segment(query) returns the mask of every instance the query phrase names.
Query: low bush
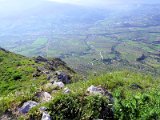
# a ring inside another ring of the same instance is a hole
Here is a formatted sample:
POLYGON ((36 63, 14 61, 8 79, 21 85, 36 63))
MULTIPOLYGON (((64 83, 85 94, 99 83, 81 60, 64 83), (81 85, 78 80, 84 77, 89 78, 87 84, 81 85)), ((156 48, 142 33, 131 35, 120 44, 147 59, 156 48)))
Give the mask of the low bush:
MULTIPOLYGON (((52 101, 48 104, 46 105, 51 116, 53 120, 86 120, 99 119, 112 120, 113 118, 113 111, 112 106, 109 106, 109 101, 107 97, 99 96, 93 96, 75 95, 72 94, 68 95, 61 95, 57 97, 52 101)), ((34 119, 42 117, 40 116, 42 115, 38 112, 38 108, 37 110, 33 109, 30 113, 30 120, 31 118, 34 119)))

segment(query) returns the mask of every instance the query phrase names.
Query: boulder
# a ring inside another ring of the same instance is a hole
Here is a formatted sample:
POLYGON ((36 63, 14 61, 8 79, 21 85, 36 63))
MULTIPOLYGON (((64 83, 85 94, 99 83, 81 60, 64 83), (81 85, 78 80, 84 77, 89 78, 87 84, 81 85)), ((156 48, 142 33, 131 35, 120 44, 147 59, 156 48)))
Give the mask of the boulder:
POLYGON ((70 76, 63 72, 57 71, 56 70, 56 74, 58 79, 59 80, 66 84, 70 83, 70 76))
POLYGON ((60 89, 64 88, 64 83, 62 82, 54 82, 54 84, 52 84, 56 87, 54 88, 60 89))
POLYGON ((51 120, 51 116, 46 112, 43 112, 43 114, 41 120, 51 120))
POLYGON ((92 85, 93 86, 91 86, 87 89, 87 93, 92 94, 104 94, 102 90, 99 88, 92 85))
POLYGON ((64 87, 63 93, 66 94, 67 94, 71 93, 70 89, 66 87, 65 89, 64 87))
POLYGON ((108 96, 109 100, 113 102, 113 98, 112 94, 105 89, 100 86, 97 87, 92 85, 93 86, 91 86, 87 89, 87 93, 91 94, 98 95, 108 96))
POLYGON ((25 102, 21 108, 19 108, 19 112, 23 114, 25 114, 29 112, 29 110, 38 105, 38 103, 34 101, 27 101, 29 102, 25 102))
POLYGON ((42 102, 49 102, 52 98, 52 96, 47 92, 42 92, 40 96, 41 103, 42 102))

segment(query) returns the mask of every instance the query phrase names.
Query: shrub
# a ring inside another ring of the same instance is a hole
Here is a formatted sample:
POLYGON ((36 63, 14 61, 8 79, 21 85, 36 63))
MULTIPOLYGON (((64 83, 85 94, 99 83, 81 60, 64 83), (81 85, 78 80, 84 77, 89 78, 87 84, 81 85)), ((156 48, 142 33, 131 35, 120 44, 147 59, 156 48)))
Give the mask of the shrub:
POLYGON ((19 73, 15 73, 13 76, 13 80, 18 80, 22 78, 22 75, 19 73))
POLYGON ((82 111, 82 107, 81 104, 80 99, 77 98, 77 96, 71 95, 73 96, 63 95, 53 100, 49 105, 49 110, 53 119, 58 119, 67 120, 76 119, 74 120, 80 119, 82 111))
MULTIPOLYGON (((97 96, 92 96, 76 95, 71 94, 69 95, 60 95, 57 97, 47 105, 48 111, 50 114, 53 120, 57 120, 55 119, 62 120, 83 120, 100 119, 104 119, 106 120, 113 119, 113 113, 112 106, 109 107, 109 101, 107 97, 97 96)), ((34 119, 42 117, 39 115, 42 115, 38 112, 38 108, 36 111, 35 109, 30 112, 30 120, 31 118, 34 119)))

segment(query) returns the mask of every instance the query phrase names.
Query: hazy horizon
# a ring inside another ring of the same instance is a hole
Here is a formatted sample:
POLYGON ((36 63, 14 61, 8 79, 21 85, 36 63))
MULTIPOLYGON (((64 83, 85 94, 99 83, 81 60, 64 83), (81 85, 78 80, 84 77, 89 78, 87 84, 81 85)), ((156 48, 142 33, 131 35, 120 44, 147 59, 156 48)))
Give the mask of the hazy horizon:
POLYGON ((35 8, 41 5, 45 2, 52 2, 54 5, 54 1, 56 3, 70 4, 73 5, 77 5, 89 7, 104 8, 112 8, 116 9, 117 7, 114 8, 114 5, 119 5, 118 7, 125 5, 142 4, 159 4, 160 2, 160 1, 156 0, 153 1, 149 0, 144 0, 140 1, 136 0, 135 1, 121 0, 111 0, 113 1, 107 0, 86 0, 88 1, 84 0, 33 0, 35 1, 31 0, 0 0, 0 16, 7 15, 7 14, 10 15, 15 14, 19 12, 24 12, 22 11, 28 10, 32 8, 35 8))
POLYGON ((81 65, 85 66, 85 70, 92 68, 105 69, 108 65, 121 67, 125 65, 130 68, 130 67, 143 69, 145 67, 146 70, 153 68, 152 71, 156 71, 156 67, 160 62, 159 56, 160 40, 160 5, 158 0, 136 0, 132 1, 124 0, 0 0, 0 47, 19 54, 30 57, 40 56, 49 57, 57 57, 62 59, 67 63, 76 69, 81 68, 81 65), (75 60, 78 61, 75 66, 75 60))

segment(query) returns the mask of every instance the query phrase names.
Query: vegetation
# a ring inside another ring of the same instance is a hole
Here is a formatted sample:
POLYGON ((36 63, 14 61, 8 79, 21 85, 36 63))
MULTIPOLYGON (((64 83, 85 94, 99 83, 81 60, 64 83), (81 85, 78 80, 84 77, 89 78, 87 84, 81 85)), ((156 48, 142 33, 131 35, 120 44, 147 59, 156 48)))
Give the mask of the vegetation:
MULTIPOLYGON (((39 110, 40 107, 45 106, 52 119, 72 119, 76 120, 105 119, 110 119, 121 120, 126 120, 130 119, 133 120, 137 119, 141 120, 160 119, 160 88, 159 86, 160 82, 160 78, 156 78, 152 76, 133 72, 129 71, 120 71, 107 73, 99 76, 92 76, 88 77, 88 80, 81 80, 77 82, 71 84, 65 85, 71 90, 71 94, 64 94, 63 90, 59 90, 55 93, 52 94, 53 99, 46 103, 42 103, 32 109, 28 114, 21 116, 18 115, 20 119, 41 119, 42 114, 39 110), (112 104, 107 96, 99 95, 88 95, 86 92, 87 88, 91 86, 91 85, 98 86, 100 85, 112 94, 114 102, 112 104)), ((35 93, 43 90, 43 85, 47 83, 46 76, 43 74, 35 79, 32 75, 36 69, 36 68, 32 66, 41 66, 45 63, 35 63, 33 59, 31 59, 18 55, 0 50, 0 58, 2 58, 1 63, 0 70, 2 71, 0 77, 0 89, 1 93, 0 100, 0 112, 2 115, 7 112, 12 112, 13 116, 17 114, 13 112, 25 102, 29 100, 37 101, 39 100, 35 97, 35 93)))
MULTIPOLYGON (((108 116, 112 115, 112 109, 113 111, 115 120, 142 120, 140 119, 147 120, 153 119, 157 120, 160 119, 160 109, 159 111, 160 103, 160 96, 159 98, 160 92, 159 83, 160 79, 154 79, 150 76, 125 71, 119 72, 110 73, 97 77, 93 77, 86 81, 82 81, 66 86, 71 89, 72 93, 68 95, 63 94, 60 92, 54 96, 54 100, 46 104, 41 106, 46 106, 53 119, 78 119, 76 120, 83 119, 87 120, 92 119, 113 119, 108 116), (107 89, 113 94, 114 102, 113 106, 109 106, 109 102, 107 97, 99 96, 86 96, 86 89, 92 85, 96 86, 101 85, 107 89), (102 107, 106 107, 108 111, 104 108, 102 107)), ((40 106, 31 111, 29 116, 32 118, 37 117, 42 115, 38 111, 40 106)))
MULTIPOLYGON (((36 92, 42 90, 42 85, 46 83, 47 83, 47 76, 41 72, 39 76, 35 77, 34 76, 34 75, 37 71, 38 66, 43 68, 45 65, 45 63, 36 63, 34 59, 33 58, 29 58, 19 55, 7 51, 1 50, 0 51, 0 58, 2 58, 0 64, 0 109, 0 114, 6 111, 7 109, 14 110, 25 101, 30 100, 34 100, 34 96, 36 92)), ((61 64, 56 68, 57 70, 61 69, 69 74, 69 73, 73 75, 72 77, 74 78, 74 75, 78 77, 78 76, 72 73, 75 72, 65 65, 61 64)), ((50 59, 53 60, 55 59, 50 59)))

